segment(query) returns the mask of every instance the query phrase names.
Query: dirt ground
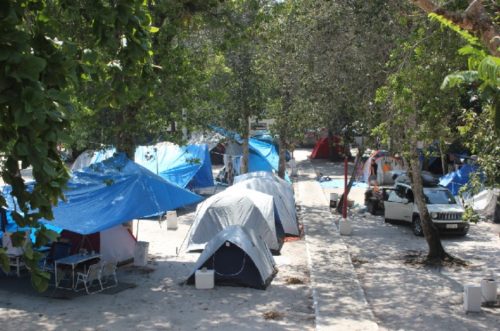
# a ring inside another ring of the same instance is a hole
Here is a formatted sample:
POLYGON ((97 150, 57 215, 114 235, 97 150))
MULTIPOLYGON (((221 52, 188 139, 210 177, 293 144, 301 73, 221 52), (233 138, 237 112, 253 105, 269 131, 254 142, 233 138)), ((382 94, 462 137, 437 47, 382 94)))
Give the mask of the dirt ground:
MULTIPOLYGON (((114 294, 101 293, 60 299, 44 297, 26 289, 30 285, 27 276, 19 281, 24 281, 21 289, 0 287, 0 330, 206 330, 312 330, 314 326, 314 315, 304 240, 288 242, 284 245, 280 256, 276 257, 279 272, 267 290, 218 286, 212 290, 197 290, 191 285, 180 285, 189 273, 199 254, 182 253, 177 256, 176 251, 181 245, 193 218, 193 211, 185 211, 185 215, 179 216, 179 228, 175 230, 167 230, 166 223, 161 224, 156 221, 140 221, 138 239, 150 242, 148 267, 121 267, 118 276, 120 283, 132 284, 136 286, 114 294)), ((134 231, 138 228, 135 222, 134 231)))
MULTIPOLYGON (((409 226, 402 224, 386 224, 382 216, 374 216, 366 212, 363 206, 364 189, 354 189, 348 197, 356 201, 349 217, 353 225, 353 235, 343 237, 348 249, 358 277, 380 329, 387 330, 498 330, 500 323, 500 308, 483 308, 481 313, 465 313, 463 309, 463 287, 467 284, 480 285, 480 280, 493 274, 497 281, 500 277, 500 226, 489 221, 471 225, 469 234, 465 237, 449 236, 442 239, 443 245, 448 252, 469 262, 468 267, 451 267, 433 268, 407 263, 407 256, 426 255, 427 245, 424 238, 414 236, 409 226)), ((321 161, 312 161, 317 173, 337 178, 342 175, 342 165, 321 161)), ((324 189, 324 193, 328 198, 331 192, 342 192, 343 189, 324 189)))
MULTIPOLYGON (((103 293, 56 298, 38 295, 30 287, 29 278, 14 279, 17 284, 0 286, 0 330, 259 330, 315 330, 315 318, 309 272, 306 243, 304 239, 285 243, 281 255, 275 258, 280 272, 266 291, 237 287, 217 287, 212 290, 196 290, 194 286, 182 285, 197 258, 197 254, 177 253, 193 220, 193 210, 183 210, 179 217, 179 228, 174 231, 155 221, 139 221, 138 240, 150 242, 148 267, 123 267, 119 269, 119 283, 131 285, 116 293, 103 293)), ((442 239, 447 252, 469 261, 469 267, 428 268, 417 265, 405 263, 407 255, 425 254, 426 244, 423 238, 415 237, 408 226, 385 223, 382 217, 369 215, 362 207, 364 189, 353 189, 350 198, 356 201, 349 215, 354 228, 352 236, 342 238, 348 248, 349 254, 371 310, 381 330, 497 330, 500 323, 500 308, 483 308, 481 313, 463 313, 463 287, 466 283, 479 285, 480 280, 491 273, 500 278, 499 226, 485 221, 473 226, 466 237, 449 237, 442 239)), ((313 161, 316 172, 336 178, 342 173, 342 165, 320 161, 313 161)), ((328 198, 330 192, 340 192, 342 189, 326 189, 324 193, 328 198)), ((338 219, 338 215, 332 214, 333 220, 338 219)))

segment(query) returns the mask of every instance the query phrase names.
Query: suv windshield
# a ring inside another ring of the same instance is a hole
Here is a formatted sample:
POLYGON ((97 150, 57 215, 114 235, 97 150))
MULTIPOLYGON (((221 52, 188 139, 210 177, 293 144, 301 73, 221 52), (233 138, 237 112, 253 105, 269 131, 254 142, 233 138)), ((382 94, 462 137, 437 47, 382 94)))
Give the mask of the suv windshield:
POLYGON ((424 190, 425 199, 427 204, 456 204, 456 201, 451 193, 447 190, 424 190))

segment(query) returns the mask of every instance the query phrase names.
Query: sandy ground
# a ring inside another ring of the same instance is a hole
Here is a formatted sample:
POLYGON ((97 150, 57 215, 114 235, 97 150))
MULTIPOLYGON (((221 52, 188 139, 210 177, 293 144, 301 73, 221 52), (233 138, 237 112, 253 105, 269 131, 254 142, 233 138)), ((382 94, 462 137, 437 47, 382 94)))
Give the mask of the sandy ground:
MULTIPOLYGON (((148 267, 122 267, 119 271, 119 282, 132 283, 138 286, 115 294, 85 295, 68 300, 43 297, 24 291, 0 289, 0 330, 259 330, 314 330, 315 320, 305 241, 301 240, 285 243, 281 256, 276 257, 279 269, 277 276, 266 291, 235 287, 217 287, 212 290, 197 290, 192 286, 180 284, 191 270, 198 254, 176 254, 192 222, 193 212, 186 209, 179 218, 179 230, 166 230, 166 224, 153 221, 140 221, 138 239, 150 242, 148 267), (301 280, 303 284, 288 284, 289 276, 301 280), (265 313, 274 312, 277 319, 265 319, 265 313)), ((352 237, 341 237, 347 248, 369 305, 381 330, 497 330, 500 323, 500 308, 483 308, 482 312, 465 314, 462 308, 463 284, 477 283, 491 271, 500 278, 500 262, 498 229, 494 224, 484 222, 471 227, 470 234, 463 238, 452 237, 443 239, 443 244, 449 252, 469 261, 471 265, 466 268, 426 268, 405 263, 405 255, 426 251, 425 241, 413 235, 409 227, 384 223, 383 219, 363 212, 362 203, 364 190, 354 189, 349 197, 358 203, 350 212, 354 230, 352 237)), ((339 176, 342 170, 341 165, 314 161, 315 170, 329 176, 339 176)), ((311 151, 303 151, 296 154, 296 159, 303 158, 311 151)), ((324 190, 326 196, 342 189, 324 190)))
MULTIPOLYGON (((179 218, 179 226, 177 230, 167 230, 165 221, 162 225, 156 221, 139 221, 138 240, 150 242, 148 267, 121 267, 118 273, 119 281, 136 284, 136 288, 128 289, 114 295, 104 294, 85 295, 69 300, 49 298, 6 290, 0 290, 0 330, 208 330, 314 330, 314 315, 304 239, 285 243, 280 256, 276 257, 279 272, 266 291, 239 287, 224 287, 218 286, 212 290, 197 290, 193 286, 180 284, 189 273, 199 254, 175 254, 181 245, 193 219, 193 211, 184 210, 179 218), (290 277, 298 279, 303 284, 289 284, 290 277), (266 312, 276 316, 271 319, 265 319, 266 312)), ((30 286, 27 278, 24 286, 30 286)), ((137 224, 133 224, 136 233, 137 224)))
MULTIPOLYGON (((445 236, 442 241, 446 250, 453 255, 464 259, 471 264, 467 267, 456 267, 430 268, 406 263, 405 255, 426 254, 427 246, 423 238, 414 236, 409 226, 402 224, 386 224, 382 216, 374 216, 365 212, 363 207, 364 189, 354 189, 348 197, 357 203, 349 215, 353 225, 353 236, 343 237, 369 304, 381 330, 498 330, 500 326, 500 308, 483 308, 481 313, 463 313, 463 285, 468 284, 480 285, 480 280, 492 274, 500 278, 500 250, 499 225, 491 222, 481 222, 472 226, 468 235, 464 237, 445 236)), ((312 161, 316 171, 338 179, 342 174, 342 165, 320 161, 312 161)), ((328 198, 331 192, 342 192, 342 189, 325 189, 324 193, 328 198)))

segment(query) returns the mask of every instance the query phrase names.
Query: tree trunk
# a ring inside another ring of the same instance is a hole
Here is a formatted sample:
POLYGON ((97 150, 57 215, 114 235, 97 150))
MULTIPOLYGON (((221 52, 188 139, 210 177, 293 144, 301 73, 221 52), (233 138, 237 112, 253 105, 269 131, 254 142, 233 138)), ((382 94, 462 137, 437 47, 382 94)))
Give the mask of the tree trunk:
MULTIPOLYGON (((362 146, 362 147, 358 149, 358 154, 357 154, 353 170, 352 171, 351 176, 348 183, 346 197, 349 193, 354 183, 356 174, 356 171, 360 164, 362 159, 362 155, 364 154, 365 150, 364 146, 362 146)), ((341 214, 344 201, 344 194, 342 194, 336 209, 339 214, 340 212, 341 214)))
POLYGON ((334 155, 335 155, 333 143, 333 130, 329 129, 328 130, 328 135, 327 140, 328 144, 329 156, 329 160, 333 162, 334 160, 334 155))
POLYGON ((443 148, 442 140, 440 138, 439 143, 440 155, 442 170, 442 175, 445 175, 447 173, 446 164, 446 156, 444 155, 443 148))
POLYGON ((243 153, 241 165, 241 174, 247 173, 249 170, 249 144, 250 128, 249 130, 250 121, 249 116, 246 116, 244 120, 245 120, 245 123, 242 137, 243 139, 243 145, 242 143, 243 153))
POLYGON ((438 230, 432 221, 426 205, 423 190, 423 185, 420 168, 417 151, 415 148, 409 160, 410 162, 412 188, 414 195, 414 200, 418 207, 422 229, 429 248, 428 257, 429 260, 436 260, 443 261, 448 255, 444 249, 441 242, 438 230))
POLYGON ((282 134, 280 132, 279 141, 279 160, 278 175, 279 177, 284 179, 285 178, 286 170, 286 148, 287 150, 286 137, 282 134))

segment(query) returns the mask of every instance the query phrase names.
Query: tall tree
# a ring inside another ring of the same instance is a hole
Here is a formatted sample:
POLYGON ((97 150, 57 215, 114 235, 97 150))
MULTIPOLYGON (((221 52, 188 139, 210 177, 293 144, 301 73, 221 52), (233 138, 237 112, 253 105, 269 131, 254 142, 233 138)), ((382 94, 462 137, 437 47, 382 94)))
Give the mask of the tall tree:
POLYGON ((451 91, 444 93, 439 89, 443 77, 449 72, 462 68, 466 63, 455 55, 454 48, 461 43, 460 39, 448 31, 441 32, 437 23, 429 24, 425 17, 421 15, 408 15, 407 25, 411 29, 410 33, 393 52, 390 64, 394 71, 389 77, 386 86, 378 91, 377 100, 384 102, 383 111, 388 113, 390 117, 379 126, 378 134, 385 132, 385 137, 389 137, 391 131, 401 135, 400 139, 394 141, 399 143, 405 157, 408 161, 415 201, 418 207, 419 215, 414 215, 413 222, 420 222, 429 248, 427 259, 434 262, 438 262, 448 259, 453 259, 445 250, 441 243, 438 231, 431 219, 425 201, 421 176, 421 165, 419 159, 417 147, 419 141, 429 143, 437 138, 446 136, 448 132, 445 128, 450 114, 459 110, 458 93, 451 91))

